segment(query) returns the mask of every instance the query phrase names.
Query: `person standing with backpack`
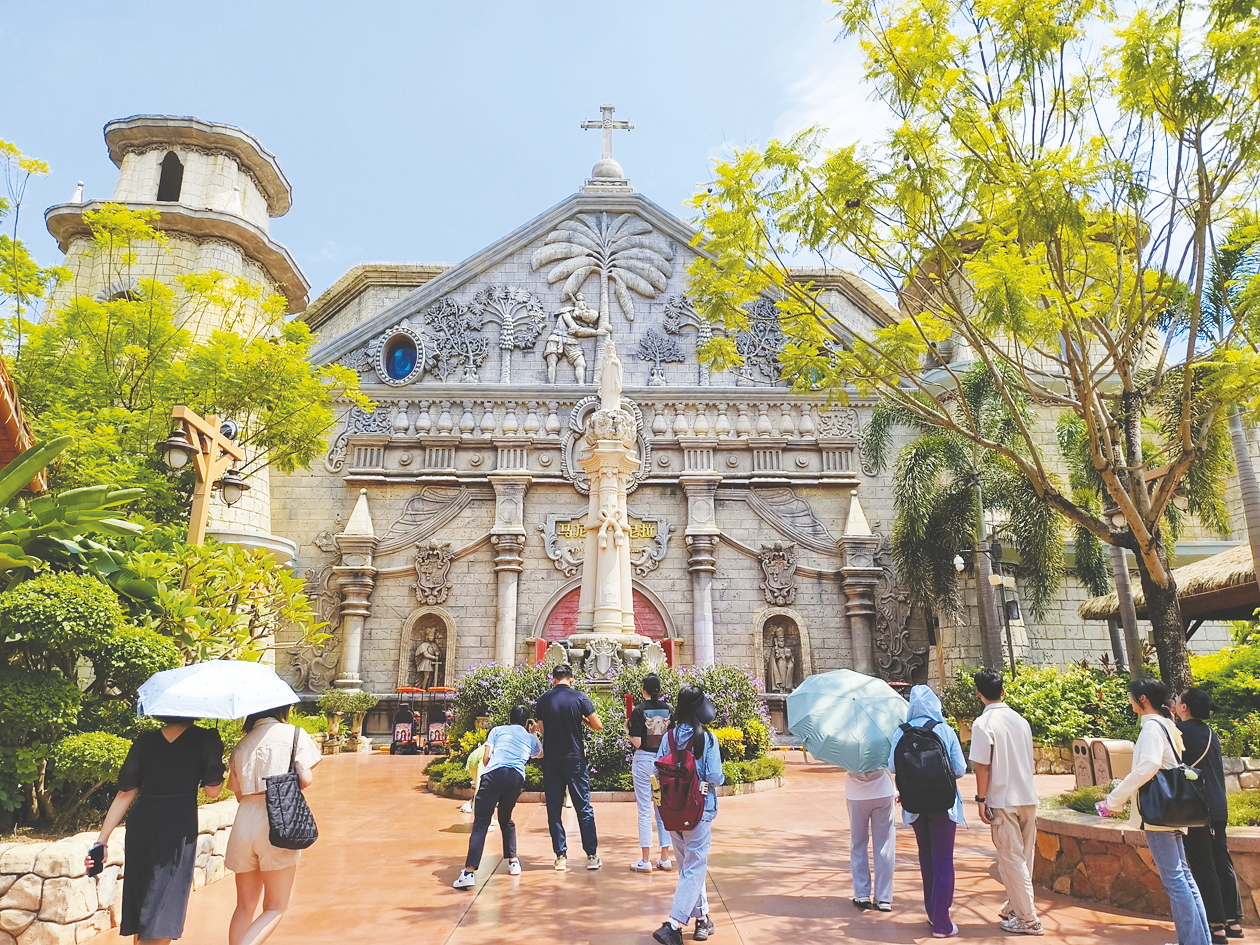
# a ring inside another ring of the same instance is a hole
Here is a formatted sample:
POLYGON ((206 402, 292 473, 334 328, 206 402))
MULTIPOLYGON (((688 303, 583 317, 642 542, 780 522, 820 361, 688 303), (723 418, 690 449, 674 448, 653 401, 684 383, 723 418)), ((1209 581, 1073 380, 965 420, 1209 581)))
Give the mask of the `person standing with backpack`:
POLYGON ((1002 931, 1031 935, 1043 935, 1043 929, 1035 910, 1032 882, 1037 833, 1036 820, 1038 797, 1034 783, 1034 748, 1030 724, 1004 701, 1004 682, 1002 674, 996 670, 981 669, 973 677, 978 696, 984 705, 983 713, 973 724, 970 758, 976 772, 977 792, 975 798, 980 819, 990 827, 997 858, 998 871, 1009 898, 999 911, 1002 931))
POLYGON ((934 938, 957 936, 958 928, 950 918, 955 886, 954 849, 957 826, 965 824, 962 801, 955 782, 966 773, 966 761, 958 737, 945 721, 940 700, 927 685, 914 685, 910 694, 907 723, 900 726, 900 733, 892 744, 888 767, 894 774, 903 809, 903 821, 914 828, 924 889, 924 902, 934 938))
POLYGON ((717 739, 704 728, 715 719, 716 711, 700 686, 685 686, 680 692, 669 729, 658 748, 656 767, 659 796, 658 811, 671 836, 678 861, 679 875, 669 917, 652 936, 661 945, 682 945, 682 930, 695 918, 694 941, 706 941, 716 929, 710 917, 706 885, 707 866, 717 805, 716 787, 725 782, 717 739))

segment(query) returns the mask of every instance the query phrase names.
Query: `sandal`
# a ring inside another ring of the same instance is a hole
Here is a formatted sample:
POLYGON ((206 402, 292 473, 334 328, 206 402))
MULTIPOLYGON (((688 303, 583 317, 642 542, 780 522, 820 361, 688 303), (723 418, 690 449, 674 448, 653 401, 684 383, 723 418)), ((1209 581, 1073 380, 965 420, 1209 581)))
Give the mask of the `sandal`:
POLYGON ((1225 925, 1214 925, 1210 926, 1211 941, 1213 945, 1228 945, 1228 940, 1225 925))
POLYGON ((1240 922, 1236 920, 1226 923, 1225 933, 1228 938, 1240 938, 1244 937, 1244 932, 1240 922))

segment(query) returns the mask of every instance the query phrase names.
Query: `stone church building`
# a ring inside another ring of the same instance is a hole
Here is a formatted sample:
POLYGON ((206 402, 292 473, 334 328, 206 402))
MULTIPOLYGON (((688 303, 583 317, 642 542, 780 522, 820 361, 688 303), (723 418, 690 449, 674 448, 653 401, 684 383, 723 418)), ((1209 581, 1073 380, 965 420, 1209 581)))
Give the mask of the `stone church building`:
MULTIPOLYGON (((624 367, 624 406, 637 420, 637 460, 628 495, 635 628, 681 664, 724 662, 745 667, 783 692, 810 674, 847 666, 898 681, 925 681, 978 661, 980 641, 973 608, 943 626, 909 606, 888 552, 893 506, 889 471, 877 473, 861 450, 860 433, 871 403, 791 393, 780 377, 777 354, 783 340, 771 301, 750 312, 750 327, 735 340, 746 361, 740 372, 711 372, 695 355, 713 329, 698 318, 685 292, 696 232, 635 188, 611 154, 612 112, 604 109, 605 153, 576 191, 458 265, 365 264, 356 266, 308 305, 301 270, 265 233, 265 219, 288 208, 288 186, 273 156, 245 131, 193 120, 144 115, 107 126, 107 140, 123 171, 115 200, 163 208, 165 224, 191 246, 229 244, 240 266, 277 286, 319 337, 312 358, 353 367, 376 409, 346 409, 320 465, 255 485, 252 512, 217 510, 223 537, 273 548, 302 574, 333 636, 321 648, 280 649, 276 663, 302 691, 319 691, 333 683, 391 696, 396 686, 449 684, 476 664, 525 664, 576 631, 590 486, 578 455, 596 403, 595 373, 606 338, 612 338, 624 367), (204 173, 183 193, 156 193, 168 154, 204 173), (126 124, 130 138, 109 132, 126 124)), ((1106 624, 1084 622, 1075 612, 1086 592, 1069 576, 1060 601, 1041 625, 1015 620, 1011 635, 1018 656, 1041 663, 1097 658, 1111 649, 1106 624)), ((897 310, 856 274, 831 268, 797 273, 821 286, 827 308, 855 335, 898 319, 897 310)), ((1183 561, 1223 547, 1192 535, 1180 546, 1183 561)), ((49 225, 70 232, 75 203, 49 210, 49 225)))

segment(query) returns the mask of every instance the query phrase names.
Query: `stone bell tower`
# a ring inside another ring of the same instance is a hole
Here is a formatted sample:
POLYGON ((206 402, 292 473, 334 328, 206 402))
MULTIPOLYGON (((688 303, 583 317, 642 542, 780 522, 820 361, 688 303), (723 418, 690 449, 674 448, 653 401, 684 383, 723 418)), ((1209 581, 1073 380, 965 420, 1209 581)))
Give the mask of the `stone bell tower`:
MULTIPOLYGON (((285 246, 270 238, 268 219, 284 215, 291 207, 292 189, 275 158, 254 136, 238 128, 190 117, 140 115, 109 122, 103 131, 110 158, 120 171, 111 197, 85 200, 81 186, 73 202, 50 207, 45 214, 47 229, 57 240, 73 276, 50 301, 54 307, 80 295, 104 301, 125 296, 135 287, 93 253, 92 238, 82 215, 107 200, 137 210, 155 210, 160 216, 155 226, 167 235, 167 245, 136 246, 137 260, 130 269, 179 290, 176 276, 214 270, 272 288, 284 296, 290 315, 305 310, 310 285, 285 246)), ((222 540, 271 550, 286 561, 297 552, 291 541, 272 535, 269 480, 266 468, 249 475, 250 489, 233 508, 218 501, 212 502, 208 533, 222 540)), ((242 313, 229 325, 216 316, 182 326, 200 338, 225 328, 251 335, 262 328, 260 308, 242 313)))

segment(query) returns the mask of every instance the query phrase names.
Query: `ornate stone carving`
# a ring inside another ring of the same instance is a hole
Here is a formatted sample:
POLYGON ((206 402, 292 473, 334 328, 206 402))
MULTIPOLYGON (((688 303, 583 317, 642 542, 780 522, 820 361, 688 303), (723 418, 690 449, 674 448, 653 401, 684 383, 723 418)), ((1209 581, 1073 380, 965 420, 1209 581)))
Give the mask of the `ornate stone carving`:
POLYGON ((316 569, 306 569, 305 592, 321 622, 327 625, 330 633, 338 627, 340 613, 341 596, 339 586, 335 578, 333 566, 329 565, 316 569))
POLYGON ((354 434, 377 434, 390 433, 392 429, 391 411, 384 409, 379 409, 369 412, 358 406, 353 406, 347 417, 345 430, 334 439, 328 450, 325 460, 325 467, 328 472, 335 474, 342 471, 347 457, 349 437, 354 434))
POLYGON ((786 488, 761 488, 749 490, 743 497, 754 513, 766 523, 811 551, 834 556, 839 552, 838 544, 815 514, 808 501, 786 488))
POLYGON ((324 529, 315 535, 311 542, 320 550, 327 553, 332 553, 336 551, 337 547, 335 539, 335 533, 328 529, 324 529))
POLYGON ((607 676, 621 669, 623 663, 621 653, 621 645, 615 638, 594 636, 586 644, 581 668, 586 676, 607 676))
POLYGON ((767 621, 763 629, 764 641, 763 647, 766 658, 766 687, 768 692, 790 692, 802 681, 800 651, 800 634, 796 623, 789 617, 778 615, 767 621))
POLYGON ((125 154, 143 154, 156 151, 164 154, 169 151, 174 151, 178 154, 183 153, 196 153, 203 156, 226 158, 253 183, 257 193, 265 199, 270 216, 283 215, 284 211, 281 207, 262 185, 256 175, 243 163, 238 155, 228 151, 219 149, 210 149, 184 144, 172 145, 165 143, 130 147, 123 148, 125 154))
POLYGON ((339 644, 335 637, 331 637, 320 645, 308 644, 292 648, 288 651, 290 658, 290 667, 285 676, 290 685, 298 692, 321 692, 328 688, 335 678, 339 661, 339 644))
MULTIPOLYGON (((712 339, 713 327, 696 312, 690 299, 684 295, 674 295, 667 298, 663 314, 663 329, 670 334, 681 334, 686 327, 696 328, 696 349, 712 339)), ((697 359, 698 369, 698 385, 702 387, 710 387, 710 374, 708 368, 697 359)))
POLYGON ((563 359, 572 367, 576 383, 584 386, 586 382, 586 355, 582 340, 602 336, 605 332, 599 325, 600 317, 598 312, 587 307, 583 294, 579 292, 573 296, 573 304, 565 307, 555 313, 556 323, 545 342, 544 353, 549 383, 556 384, 558 362, 563 359))
POLYGON ((796 543, 785 543, 776 540, 772 545, 761 544, 759 561, 765 579, 761 585, 767 603, 780 607, 789 606, 794 602, 796 594, 796 543))
POLYGON ((412 650, 412 685, 425 689, 438 685, 438 681, 442 679, 441 668, 445 660, 444 646, 437 641, 438 628, 432 625, 422 627, 423 636, 412 650))
POLYGON ((569 662, 569 656, 565 646, 557 642, 553 642, 547 647, 541 664, 543 668, 549 672, 553 667, 569 662))
POLYGON ((499 383, 511 383, 511 351, 516 350, 532 350, 546 325, 541 300, 531 292, 516 285, 492 285, 477 291, 470 306, 472 313, 479 318, 482 325, 493 323, 499 326, 500 370, 499 383))
POLYGON ((847 438, 856 440, 860 439, 861 429, 861 420, 858 410, 852 407, 832 407, 820 414, 817 431, 820 436, 847 438))
MULTIPOLYGON (((561 433, 561 468, 564 475, 579 493, 586 495, 590 490, 589 478, 578 462, 578 451, 583 441, 591 416, 597 412, 599 407, 599 396, 592 395, 578 401, 570 411, 568 421, 561 433)), ((651 448, 644 426, 641 409, 635 402, 623 397, 620 402, 622 410, 633 416, 639 465, 630 478, 627 489, 628 493, 633 492, 650 473, 651 448)))
MULTIPOLYGON (((882 575, 875 592, 875 637, 876 659, 882 676, 890 681, 916 683, 915 675, 924 665, 928 651, 928 646, 915 646, 909 624, 912 609, 908 592, 899 582, 891 552, 891 543, 889 537, 876 532, 879 542, 874 558, 875 566, 881 569, 882 575)), ((874 522, 875 529, 879 529, 879 522, 874 522)))
POLYGON ((551 265, 547 280, 550 286, 562 282, 561 298, 576 296, 591 276, 596 276, 600 283, 599 326, 609 327, 608 297, 612 295, 628 321, 634 320, 633 293, 651 299, 665 289, 672 271, 673 245, 655 232, 649 224, 635 214, 584 213, 559 223, 530 260, 534 270, 551 265))
POLYGON ((779 311, 773 301, 764 298, 753 301, 745 307, 748 315, 748 328, 736 334, 736 350, 744 359, 744 375, 755 383, 778 384, 781 380, 781 367, 779 356, 786 341, 780 323, 779 311))
POLYGON ((465 304, 444 297, 424 312, 423 319, 433 345, 434 371, 444 381, 449 380, 457 371, 462 372, 461 381, 467 383, 478 382, 477 370, 489 354, 489 342, 481 333, 481 316, 465 304))
POLYGON ((453 557, 450 542, 440 543, 434 539, 427 546, 419 545, 415 563, 417 578, 415 587, 417 599, 421 602, 430 606, 446 602, 450 592, 449 573, 453 557))
POLYGON ((643 647, 642 658, 642 663, 654 670, 666 665, 667 661, 667 656, 664 649, 660 643, 652 642, 643 647))
POLYGON ((496 497, 491 489, 484 487, 425 486, 405 504, 402 513, 379 540, 376 550, 378 554, 385 554, 422 543, 457 517, 474 500, 492 500, 496 497))
MULTIPOLYGON (((545 551, 557 570, 569 577, 574 577, 582 566, 585 553, 586 523, 587 509, 579 509, 564 513, 551 513, 537 527, 543 537, 545 551)), ((668 551, 670 536, 677 528, 663 516, 640 516, 632 508, 629 512, 628 532, 630 544, 630 562, 635 574, 644 577, 658 568, 668 551)))
POLYGON ((649 379, 649 386, 666 386, 666 381, 663 363, 677 363, 685 361, 685 355, 676 341, 658 329, 652 327, 640 340, 636 356, 642 361, 651 361, 653 365, 649 379))

